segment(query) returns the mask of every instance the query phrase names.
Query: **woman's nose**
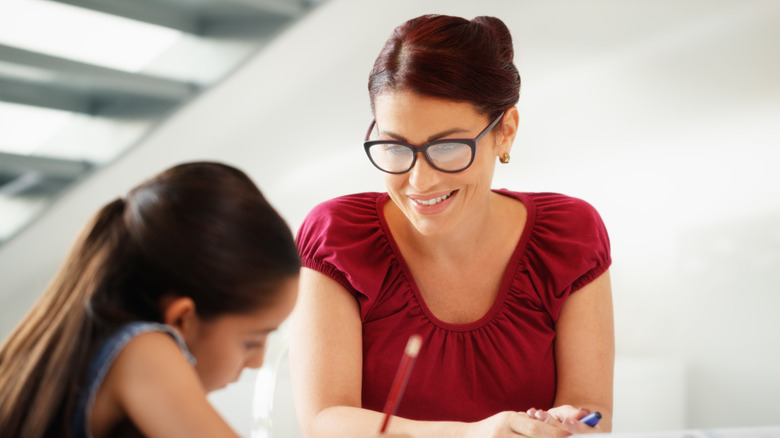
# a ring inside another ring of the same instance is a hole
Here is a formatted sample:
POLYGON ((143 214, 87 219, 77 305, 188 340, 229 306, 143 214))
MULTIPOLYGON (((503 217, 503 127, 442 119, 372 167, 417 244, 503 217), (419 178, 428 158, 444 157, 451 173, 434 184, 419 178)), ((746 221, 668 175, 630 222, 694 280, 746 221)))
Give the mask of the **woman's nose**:
POLYGON ((422 152, 417 152, 419 155, 413 166, 409 171, 409 183, 418 190, 424 190, 434 186, 438 182, 441 172, 432 167, 422 152))

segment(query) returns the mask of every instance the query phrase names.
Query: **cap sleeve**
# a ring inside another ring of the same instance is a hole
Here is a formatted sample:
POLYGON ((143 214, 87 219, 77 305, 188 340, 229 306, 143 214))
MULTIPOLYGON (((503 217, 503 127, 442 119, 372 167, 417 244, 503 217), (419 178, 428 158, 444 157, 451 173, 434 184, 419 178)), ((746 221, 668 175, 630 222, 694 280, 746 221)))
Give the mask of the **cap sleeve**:
POLYGON ((296 240, 303 266, 317 271, 335 280, 357 298, 361 306, 361 312, 364 316, 380 289, 381 282, 389 272, 391 260, 391 250, 377 212, 378 204, 381 200, 381 193, 363 193, 335 198, 317 205, 307 216, 299 229, 296 240))
POLYGON ((533 198, 535 214, 527 255, 528 271, 535 289, 548 312, 556 322, 563 304, 570 294, 580 289, 606 271, 611 263, 610 243, 606 228, 599 214, 593 206, 583 200, 559 194, 536 194, 533 198))

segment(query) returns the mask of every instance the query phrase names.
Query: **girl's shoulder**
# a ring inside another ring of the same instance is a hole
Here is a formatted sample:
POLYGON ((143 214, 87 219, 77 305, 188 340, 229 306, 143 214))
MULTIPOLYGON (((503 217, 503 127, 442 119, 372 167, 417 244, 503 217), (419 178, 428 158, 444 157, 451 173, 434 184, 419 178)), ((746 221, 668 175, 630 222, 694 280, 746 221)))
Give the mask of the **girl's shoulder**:
POLYGON ((148 436, 170 436, 173 430, 180 436, 199 437, 210 437, 214 436, 237 437, 235 433, 209 402, 206 391, 197 372, 179 347, 166 332, 150 330, 133 337, 120 352, 107 375, 98 395, 102 392, 108 411, 105 417, 97 418, 100 400, 97 400, 90 420, 94 436, 112 436, 113 429, 117 424, 128 423, 148 436))
POLYGON ((98 387, 119 358, 131 355, 128 350, 135 353, 148 348, 158 348, 173 349, 179 356, 183 354, 185 359, 191 364, 195 362, 194 358, 190 353, 184 341, 176 330, 167 324, 143 321, 135 321, 122 326, 107 338, 98 350, 91 363, 87 377, 87 382, 93 391, 98 387))
POLYGON ((169 326, 155 323, 137 322, 123 326, 106 340, 93 361, 88 378, 89 389, 77 413, 76 430, 88 430, 93 433, 79 436, 107 436, 120 421, 127 418, 128 407, 139 405, 134 401, 163 390, 175 383, 175 378, 190 375, 194 384, 198 382, 192 364, 194 360, 178 333, 169 326))
POLYGON ((148 330, 140 333, 129 340, 118 354, 106 374, 103 386, 109 387, 117 385, 130 388, 136 388, 140 385, 148 385, 152 382, 158 382, 153 387, 165 388, 166 378, 181 372, 194 372, 192 359, 188 352, 183 353, 182 349, 168 333, 162 331, 148 330))

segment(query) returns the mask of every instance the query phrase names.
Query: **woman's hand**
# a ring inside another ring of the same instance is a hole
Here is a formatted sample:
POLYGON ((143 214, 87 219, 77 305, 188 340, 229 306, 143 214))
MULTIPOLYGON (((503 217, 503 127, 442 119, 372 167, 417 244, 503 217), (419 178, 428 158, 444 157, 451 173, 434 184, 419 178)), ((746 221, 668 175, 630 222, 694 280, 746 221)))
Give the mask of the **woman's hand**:
POLYGON ((527 415, 532 418, 549 423, 558 425, 568 431, 575 434, 594 433, 602 433, 606 432, 600 428, 598 424, 594 427, 579 421, 590 413, 589 409, 578 408, 568 405, 561 405, 546 411, 532 408, 527 411, 527 415))
POLYGON ((561 438, 569 436, 572 432, 566 429, 562 426, 561 422, 548 414, 545 421, 537 418, 533 418, 526 413, 522 412, 505 411, 494 415, 484 420, 474 423, 469 424, 465 436, 469 438, 515 438, 519 437, 548 438, 561 438))

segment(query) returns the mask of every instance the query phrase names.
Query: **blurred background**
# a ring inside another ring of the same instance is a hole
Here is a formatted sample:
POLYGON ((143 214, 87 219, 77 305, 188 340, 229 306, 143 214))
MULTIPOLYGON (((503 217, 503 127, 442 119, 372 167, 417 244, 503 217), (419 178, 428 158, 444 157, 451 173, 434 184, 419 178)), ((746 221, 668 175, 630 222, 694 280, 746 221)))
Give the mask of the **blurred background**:
MULTIPOLYGON (((616 328, 615 431, 780 425, 780 287, 776 278, 780 260, 780 2, 772 0, 535 1, 403 0, 171 0, 95 1, 1 0, 0 5, 0 339, 6 337, 47 285, 84 222, 100 207, 144 179, 180 161, 219 160, 247 171, 295 230, 311 207, 329 198, 356 191, 383 191, 382 176, 367 161, 360 143, 371 118, 365 82, 375 57, 396 24, 423 13, 499 16, 509 26, 515 42, 515 61, 521 73, 520 130, 509 165, 498 165, 494 186, 523 191, 555 191, 583 198, 598 208, 610 232, 614 261, 612 269, 616 328), (144 31, 124 40, 112 34, 125 26, 140 26, 144 31), (96 28, 68 14, 86 11, 96 28), (64 42, 64 52, 47 47, 51 41, 64 42), (75 49, 95 49, 86 55, 75 49)), ((245 437, 258 427, 255 387, 258 375, 284 376, 284 330, 276 335, 266 369, 245 373, 239 382, 212 396, 214 404, 245 437)), ((259 393, 281 407, 290 401, 284 384, 269 388, 261 378, 259 393)))

